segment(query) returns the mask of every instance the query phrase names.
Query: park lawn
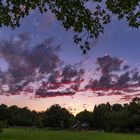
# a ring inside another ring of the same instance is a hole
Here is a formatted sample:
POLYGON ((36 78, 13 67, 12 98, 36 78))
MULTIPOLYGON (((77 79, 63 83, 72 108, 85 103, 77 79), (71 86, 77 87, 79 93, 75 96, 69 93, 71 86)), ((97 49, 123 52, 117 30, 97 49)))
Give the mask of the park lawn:
POLYGON ((55 131, 39 130, 35 130, 35 131, 27 129, 5 129, 3 133, 0 136, 0 140, 140 140, 140 135, 130 134, 117 134, 113 133, 95 132, 79 132, 61 131, 55 131))

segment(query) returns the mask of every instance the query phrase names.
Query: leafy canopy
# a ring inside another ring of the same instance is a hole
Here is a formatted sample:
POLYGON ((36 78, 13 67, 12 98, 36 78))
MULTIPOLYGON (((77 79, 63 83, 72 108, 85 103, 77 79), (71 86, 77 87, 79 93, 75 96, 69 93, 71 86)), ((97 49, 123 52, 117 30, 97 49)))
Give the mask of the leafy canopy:
POLYGON ((127 20, 130 27, 133 27, 138 28, 140 25, 140 0, 0 0, 0 26, 8 26, 12 28, 13 29, 20 26, 20 23, 21 19, 30 14, 31 11, 36 9, 38 8, 41 13, 47 12, 49 9, 56 16, 57 20, 61 21, 63 25, 66 30, 71 29, 75 32, 74 39, 75 44, 80 44, 80 46, 83 51, 83 53, 86 53, 88 49, 89 50, 90 50, 89 39, 92 38, 96 39, 99 35, 101 33, 103 33, 105 25, 111 22, 111 17, 115 15, 119 19, 125 19, 127 20), (89 4, 93 8, 87 8, 89 4))

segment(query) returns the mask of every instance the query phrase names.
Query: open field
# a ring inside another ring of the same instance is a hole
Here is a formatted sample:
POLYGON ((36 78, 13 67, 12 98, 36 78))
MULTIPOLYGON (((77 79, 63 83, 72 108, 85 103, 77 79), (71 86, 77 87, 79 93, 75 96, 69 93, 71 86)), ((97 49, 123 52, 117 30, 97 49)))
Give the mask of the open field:
POLYGON ((61 131, 54 131, 38 130, 32 131, 34 130, 22 129, 5 129, 1 136, 0 134, 0 140, 140 140, 140 135, 128 134, 116 134, 112 133, 94 132, 79 132, 61 131))

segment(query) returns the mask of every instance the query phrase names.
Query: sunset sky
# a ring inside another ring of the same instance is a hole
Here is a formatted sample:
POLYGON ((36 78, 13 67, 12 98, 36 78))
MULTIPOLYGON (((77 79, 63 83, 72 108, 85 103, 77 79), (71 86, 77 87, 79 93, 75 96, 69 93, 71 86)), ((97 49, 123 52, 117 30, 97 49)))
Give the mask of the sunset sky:
POLYGON ((131 29, 125 21, 118 21, 115 17, 110 25, 105 26, 105 32, 98 39, 89 41, 92 49, 84 56, 79 46, 73 43, 73 31, 66 31, 61 24, 62 23, 57 21, 52 13, 45 14, 41 14, 37 11, 34 11, 27 17, 21 21, 21 26, 14 30, 3 26, 0 30, 0 89, 0 104, 3 103, 9 106, 12 105, 17 105, 21 107, 27 106, 32 110, 43 111, 54 104, 59 104, 68 109, 74 114, 85 109, 92 111, 96 104, 110 102, 111 104, 116 103, 124 103, 129 101, 136 96, 140 96, 139 92, 140 78, 139 74, 140 66, 140 29, 131 29))

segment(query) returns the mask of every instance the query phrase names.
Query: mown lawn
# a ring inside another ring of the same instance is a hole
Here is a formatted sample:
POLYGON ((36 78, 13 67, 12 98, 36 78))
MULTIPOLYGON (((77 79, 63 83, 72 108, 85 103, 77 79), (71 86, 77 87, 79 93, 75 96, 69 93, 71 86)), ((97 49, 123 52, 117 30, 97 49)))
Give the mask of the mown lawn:
POLYGON ((79 132, 61 131, 54 131, 38 130, 32 131, 34 130, 22 129, 5 129, 3 133, 0 136, 0 140, 140 140, 140 135, 128 134, 116 134, 112 133, 94 132, 79 132))

